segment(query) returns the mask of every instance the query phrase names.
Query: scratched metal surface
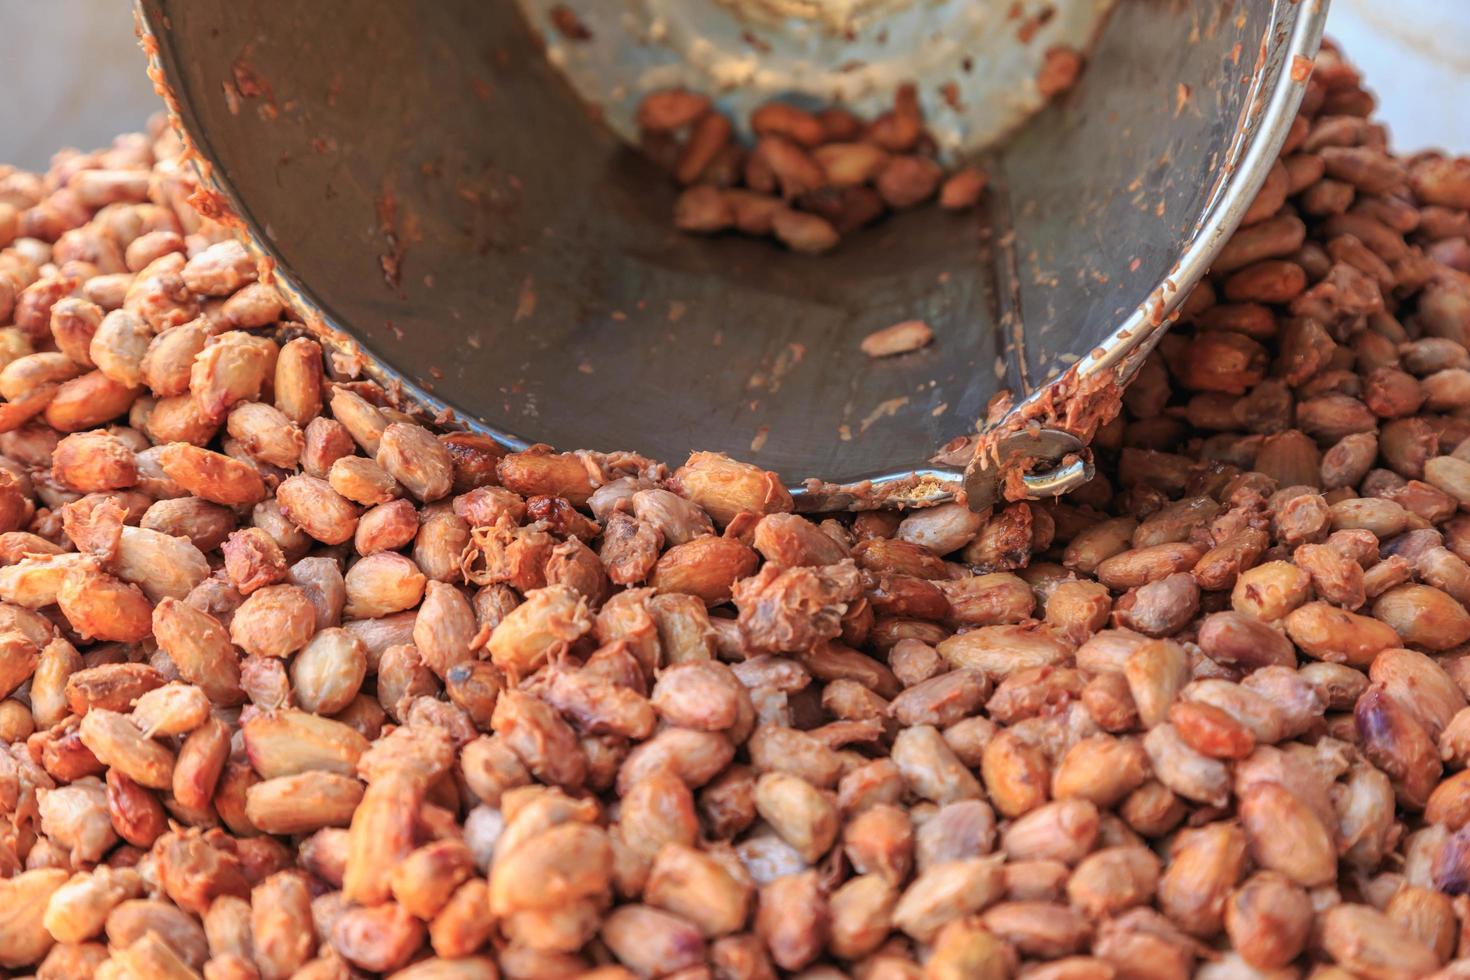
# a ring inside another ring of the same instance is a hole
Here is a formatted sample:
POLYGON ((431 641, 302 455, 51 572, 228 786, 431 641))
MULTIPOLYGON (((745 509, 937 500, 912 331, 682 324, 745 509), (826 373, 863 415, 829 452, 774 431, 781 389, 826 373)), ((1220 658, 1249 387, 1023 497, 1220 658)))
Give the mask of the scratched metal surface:
POLYGON ((457 0, 419 6, 376 0, 252 4, 140 0, 190 130, 238 209, 304 299, 427 398, 510 440, 641 451, 676 462, 693 448, 727 450, 797 479, 814 475, 839 483, 922 463, 942 443, 973 430, 988 398, 1005 384, 1026 394, 1055 368, 1096 345, 1167 276, 1211 199, 1244 111, 1258 51, 1307 3, 1253 3, 1221 4, 1122 0, 1080 84, 990 161, 998 189, 979 213, 958 217, 928 209, 897 216, 819 258, 795 256, 763 241, 685 238, 668 227, 674 191, 650 166, 595 124, 545 61, 513 6, 457 0), (926 351, 878 363, 861 356, 856 342, 870 330, 915 316, 931 322, 938 340, 926 351))
POLYGON ((1246 123, 1252 98, 1261 98, 1257 77, 1289 41, 1291 29, 1304 6, 1175 1, 1166 3, 1123 3, 1116 10, 1090 64, 1086 88, 1070 94, 1009 142, 1000 160, 1010 190, 1006 212, 1016 241, 1015 274, 1002 317, 1007 325, 1019 323, 1024 355, 1010 360, 1011 390, 1030 394, 1098 345, 1136 308, 1152 286, 1170 277, 1185 245, 1197 238, 1201 220, 1226 187, 1221 180, 1247 149, 1234 138, 1246 123), (1174 42, 1158 44, 1161 22, 1180 35, 1174 42), (1138 58, 1140 38, 1150 55, 1138 58))

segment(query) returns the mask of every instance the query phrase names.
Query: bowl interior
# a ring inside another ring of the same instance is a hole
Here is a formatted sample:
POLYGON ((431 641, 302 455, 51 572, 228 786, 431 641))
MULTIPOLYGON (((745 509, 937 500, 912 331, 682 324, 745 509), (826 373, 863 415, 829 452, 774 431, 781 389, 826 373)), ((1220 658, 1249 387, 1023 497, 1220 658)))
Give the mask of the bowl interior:
POLYGON ((140 0, 187 127, 240 216, 277 260, 284 279, 331 326, 346 330, 427 402, 515 442, 640 451, 676 463, 692 449, 727 450, 798 480, 812 475, 839 482, 920 465, 946 440, 972 432, 990 396, 1003 387, 1024 398, 1099 344, 1170 274, 1248 147, 1238 134, 1261 94, 1267 52, 1284 43, 1299 4, 1228 4, 1119 0, 1078 84, 985 161, 993 186, 980 210, 955 216, 931 207, 893 216, 819 257, 796 256, 767 241, 682 236, 669 223, 676 189, 647 162, 596 123, 541 54, 538 37, 510 4, 463 0, 418 4, 373 0, 261 5, 207 0, 140 0), (927 350, 879 362, 863 356, 857 342, 870 331, 912 317, 929 321, 938 339, 927 350))

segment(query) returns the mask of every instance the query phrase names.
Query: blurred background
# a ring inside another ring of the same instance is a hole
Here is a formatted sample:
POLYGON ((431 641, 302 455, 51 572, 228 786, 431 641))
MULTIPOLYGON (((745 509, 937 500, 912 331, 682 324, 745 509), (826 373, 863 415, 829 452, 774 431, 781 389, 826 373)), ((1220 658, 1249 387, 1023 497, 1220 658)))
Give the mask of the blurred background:
MULTIPOLYGON (((132 4, 123 0, 0 0, 0 35, 6 51, 0 65, 0 161, 41 170, 52 152, 63 145, 89 148, 106 143, 115 133, 138 128, 160 104, 144 74, 144 60, 133 36, 132 4)), ((1380 97, 1382 118, 1391 126, 1395 149, 1406 152, 1434 146, 1470 152, 1470 147, 1470 60, 1470 3, 1465 0, 1333 0, 1327 28, 1380 97)))
POLYGON ((0 158, 0 162, 43 170, 52 152, 65 145, 88 149, 107 143, 114 134, 140 128, 150 113, 162 106, 145 74, 146 62, 134 36, 132 4, 125 0, 0 0, 0 33, 5 49, 0 61, 0 158))

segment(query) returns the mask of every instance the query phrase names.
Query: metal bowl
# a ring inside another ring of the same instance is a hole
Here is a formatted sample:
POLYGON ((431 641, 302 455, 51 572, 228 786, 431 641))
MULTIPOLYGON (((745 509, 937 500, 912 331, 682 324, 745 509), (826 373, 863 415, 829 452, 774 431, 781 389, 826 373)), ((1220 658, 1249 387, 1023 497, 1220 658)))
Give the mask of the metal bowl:
POLYGON ((979 211, 958 216, 927 208, 895 215, 819 257, 793 255, 766 241, 688 238, 670 228, 674 190, 660 172, 594 120, 542 53, 546 24, 528 24, 509 1, 318 0, 314 3, 138 0, 146 45, 207 177, 306 319, 351 335, 407 393, 509 443, 634 450, 677 463, 692 449, 723 450, 777 471, 793 484, 814 476, 804 506, 919 504, 956 494, 965 460, 937 450, 974 433, 992 395, 1008 388, 1016 404, 999 440, 970 472, 971 506, 987 503, 1008 456, 1032 458, 1031 492, 1058 492, 1087 477, 1085 458, 1045 472, 1091 433, 1067 428, 1135 369, 1253 199, 1294 117, 1325 14, 1326 0, 1118 0, 1077 84, 982 162, 993 182, 979 211), (932 325, 937 342, 920 352, 874 362, 857 345, 871 330, 914 317, 932 325))

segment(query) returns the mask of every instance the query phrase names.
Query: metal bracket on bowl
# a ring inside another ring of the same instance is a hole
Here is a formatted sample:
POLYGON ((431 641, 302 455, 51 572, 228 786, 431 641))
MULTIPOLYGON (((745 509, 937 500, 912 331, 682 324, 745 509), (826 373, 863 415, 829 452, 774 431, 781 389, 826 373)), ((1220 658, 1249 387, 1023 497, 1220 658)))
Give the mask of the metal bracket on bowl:
POLYGON ((1002 440, 997 446, 994 454, 978 453, 965 470, 964 485, 967 501, 972 510, 981 510, 1002 500, 1002 482, 1007 472, 1018 467, 1023 471, 1022 479, 1029 499, 1058 496, 1076 488, 1094 477, 1094 467, 1083 442, 1071 433, 1055 429, 1042 428, 1019 432, 1002 440))
POLYGON ((1000 460, 984 467, 978 455, 963 472, 951 468, 937 467, 878 475, 856 483, 834 484, 813 480, 790 488, 798 512, 809 513, 890 508, 905 509, 926 507, 951 501, 963 496, 972 510, 982 510, 1001 500, 1002 476, 1012 468, 1020 466, 1027 499, 1054 497, 1071 491, 1094 477, 1094 466, 1083 442, 1071 433, 1055 429, 1042 428, 1019 432, 998 442, 996 456, 1000 460))

